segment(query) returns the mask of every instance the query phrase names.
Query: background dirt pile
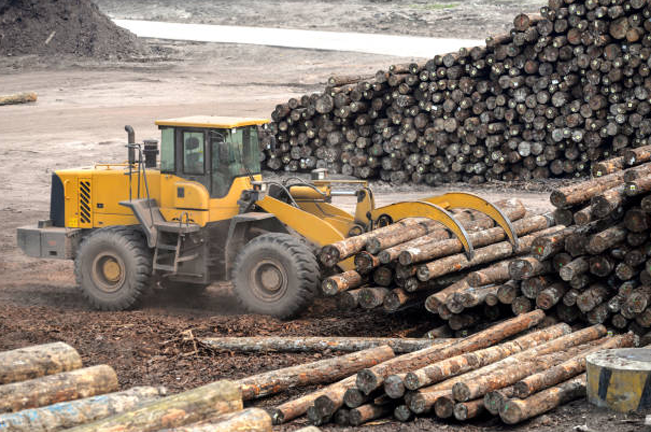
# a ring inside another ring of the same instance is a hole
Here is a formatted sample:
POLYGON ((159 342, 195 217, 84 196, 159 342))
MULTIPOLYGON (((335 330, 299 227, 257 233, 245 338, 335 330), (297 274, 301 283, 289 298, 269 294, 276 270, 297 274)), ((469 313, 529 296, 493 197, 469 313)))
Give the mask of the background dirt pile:
POLYGON ((117 26, 89 0, 0 0, 0 55, 38 54, 45 55, 72 54, 78 56, 98 58, 123 58, 145 54, 148 50, 132 33, 117 26))

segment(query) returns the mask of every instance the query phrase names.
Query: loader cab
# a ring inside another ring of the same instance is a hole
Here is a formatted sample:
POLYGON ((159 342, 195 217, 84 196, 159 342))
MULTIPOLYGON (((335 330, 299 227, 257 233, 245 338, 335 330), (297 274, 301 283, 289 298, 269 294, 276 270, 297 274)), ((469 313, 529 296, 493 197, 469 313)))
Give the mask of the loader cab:
POLYGON ((260 174, 260 157, 258 127, 269 121, 262 119, 236 118, 211 116, 194 116, 176 119, 162 120, 156 122, 161 132, 160 165, 161 173, 171 174, 184 179, 201 183, 209 191, 211 198, 223 198, 228 194, 235 179, 260 174))

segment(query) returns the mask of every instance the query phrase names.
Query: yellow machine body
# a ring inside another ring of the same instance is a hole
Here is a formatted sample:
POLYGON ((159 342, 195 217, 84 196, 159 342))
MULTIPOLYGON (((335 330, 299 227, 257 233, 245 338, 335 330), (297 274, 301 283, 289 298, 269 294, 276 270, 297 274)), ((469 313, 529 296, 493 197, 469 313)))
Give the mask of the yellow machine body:
MULTIPOLYGON (((481 198, 466 193, 451 193, 410 202, 401 202, 377 208, 371 191, 365 181, 340 181, 321 178, 308 182, 296 180, 292 183, 264 182, 259 171, 257 128, 268 120, 206 116, 194 116, 155 122, 161 130, 161 158, 159 166, 144 169, 142 161, 118 164, 99 164, 89 167, 56 171, 59 192, 56 200, 53 186, 52 214, 59 214, 55 226, 86 230, 113 226, 150 225, 149 247, 157 247, 155 224, 174 223, 192 225, 198 230, 221 223, 226 224, 246 212, 265 212, 290 230, 296 232, 317 246, 329 244, 408 217, 424 217, 438 221, 460 240, 469 257, 474 252, 464 229, 447 210, 460 207, 476 209, 488 215, 504 228, 510 240, 517 246, 517 239, 507 218, 495 207, 481 198), (355 212, 351 214, 331 204, 333 196, 350 195, 358 201, 355 212), (186 160, 191 160, 201 168, 199 174, 185 175, 186 160), (214 182, 221 170, 230 170, 229 184, 214 182), (152 203, 140 209, 129 203, 143 200, 152 203), (156 218, 149 208, 157 209, 156 218), (345 185, 347 190, 336 190, 345 185)), ((352 259, 339 263, 344 270, 353 268, 352 259)))

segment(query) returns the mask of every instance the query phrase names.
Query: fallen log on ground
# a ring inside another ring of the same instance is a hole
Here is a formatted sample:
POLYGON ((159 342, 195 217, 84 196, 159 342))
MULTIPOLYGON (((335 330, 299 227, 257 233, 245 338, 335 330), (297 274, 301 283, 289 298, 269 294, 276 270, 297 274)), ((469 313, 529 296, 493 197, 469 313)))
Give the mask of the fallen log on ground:
POLYGON ((128 390, 66 402, 62 402, 40 408, 28 409, 12 413, 0 415, 0 431, 7 432, 53 432, 81 425, 130 410, 163 396, 166 392, 165 388, 143 387, 135 387, 128 390))
POLYGON ((37 94, 33 92, 24 92, 26 93, 21 93, 9 95, 0 95, 0 106, 7 105, 21 104, 33 102, 37 101, 37 94))
POLYGON ((47 375, 74 370, 82 367, 82 362, 81 358, 76 350, 63 342, 56 342, 54 343, 40 345, 8 351, 0 352, 0 385, 32 379, 47 375))
POLYGON ((100 365, 46 376, 26 381, 8 384, 0 386, 0 413, 18 411, 31 408, 36 408, 60 402, 84 398, 115 391, 119 388, 117 377, 113 369, 106 365, 100 365))
POLYGON ((450 343, 451 339, 441 338, 434 339, 422 338, 392 338, 370 337, 329 337, 311 336, 301 337, 266 336, 262 337, 213 337, 198 339, 199 343, 208 348, 216 350, 247 352, 264 352, 268 351, 279 352, 320 352, 324 351, 343 352, 355 352, 387 345, 396 353, 404 353, 416 351, 430 346, 450 343))
POLYGON ((546 370, 529 376, 514 384, 514 396, 520 398, 526 398, 532 394, 565 381, 585 372, 586 366, 586 356, 596 351, 626 347, 634 347, 636 336, 631 333, 614 337, 601 344, 596 347, 551 368, 546 370))
POLYGON ((248 400, 273 394, 291 388, 315 384, 329 383, 348 376, 364 368, 376 365, 393 358, 395 354, 389 346, 382 346, 319 361, 271 371, 249 377, 236 381, 241 387, 243 400, 248 400))
POLYGON ((212 383, 190 390, 163 398, 136 409, 101 420, 70 429, 69 432, 146 432, 157 431, 164 428, 174 428, 198 422, 222 414, 243 410, 241 387, 235 382, 224 380, 212 383))
POLYGON ((538 324, 544 317, 544 313, 540 311, 535 311, 530 313, 508 320, 460 341, 443 349, 429 348, 400 356, 371 368, 362 370, 357 374, 356 387, 367 394, 382 386, 385 378, 390 375, 414 370, 437 361, 467 352, 487 347, 497 342, 538 324))
POLYGON ((464 354, 441 361, 407 373, 404 382, 406 388, 412 390, 431 385, 457 375, 494 363, 511 355, 528 349, 571 332, 571 328, 566 324, 557 324, 557 325, 521 336, 514 340, 480 350, 464 354))
POLYGON ((578 377, 567 381, 561 384, 542 391, 533 395, 526 399, 518 399, 514 398, 507 401, 500 411, 500 417, 506 424, 516 424, 528 419, 549 411, 554 408, 578 398, 585 397, 586 391, 586 375, 583 374, 578 377))
POLYGON ((272 422, 270 416, 265 410, 258 408, 249 408, 243 410, 224 414, 208 420, 193 424, 159 431, 160 432, 272 432, 272 422))

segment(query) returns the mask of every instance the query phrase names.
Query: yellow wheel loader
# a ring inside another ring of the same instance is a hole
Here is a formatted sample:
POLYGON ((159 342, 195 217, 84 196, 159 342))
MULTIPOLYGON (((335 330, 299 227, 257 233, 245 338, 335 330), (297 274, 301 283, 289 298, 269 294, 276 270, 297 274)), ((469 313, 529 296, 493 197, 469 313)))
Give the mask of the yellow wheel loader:
MULTIPOLYGON (((488 215, 504 228, 512 242, 518 242, 509 221, 498 209, 482 199, 469 194, 455 193, 376 208, 372 192, 364 181, 330 181, 323 170, 314 170, 310 183, 296 177, 281 181, 262 181, 258 129, 268 120, 207 116, 195 116, 155 122, 161 131, 160 147, 155 139, 136 144, 134 130, 128 125, 127 163, 104 163, 82 168, 58 170, 52 174, 50 219, 36 225, 18 228, 18 245, 28 256, 74 260, 77 283, 83 294, 96 309, 121 310, 133 307, 146 289, 155 283, 189 292, 200 291, 214 281, 233 280, 236 297, 249 311, 285 318, 294 315, 309 305, 317 292, 321 272, 314 253, 317 248, 408 217, 426 217, 439 221, 461 241, 468 255, 473 253, 464 229, 447 209, 457 207, 476 209, 488 215), (355 196, 357 203, 354 215, 331 205, 332 197, 340 195, 355 196), (341 190, 343 183, 349 183, 347 190, 341 190)), ((338 263, 342 270, 354 268, 351 258, 338 263)))

